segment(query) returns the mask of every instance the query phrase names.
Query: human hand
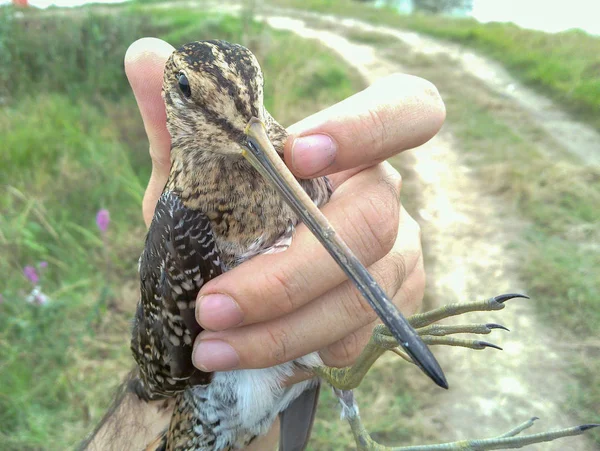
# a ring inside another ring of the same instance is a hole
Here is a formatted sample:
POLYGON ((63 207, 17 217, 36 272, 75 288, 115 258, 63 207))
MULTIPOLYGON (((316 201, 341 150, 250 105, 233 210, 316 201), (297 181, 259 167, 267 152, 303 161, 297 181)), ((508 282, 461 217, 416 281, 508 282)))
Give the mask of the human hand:
MULTIPOLYGON (((328 175, 334 185, 334 194, 323 210, 335 228, 404 314, 410 314, 417 310, 423 295, 425 278, 418 226, 399 203, 400 175, 384 159, 425 142, 438 131, 443 122, 445 111, 437 90, 425 80, 405 75, 393 75, 382 80, 366 90, 308 118, 289 128, 290 136, 285 148, 285 160, 293 172, 300 177, 328 175)), ((255 368, 273 366, 318 350, 326 365, 346 366, 354 361, 368 340, 377 317, 367 303, 304 225, 298 225, 291 248, 280 254, 258 256, 208 283, 201 289, 196 310, 197 319, 206 330, 197 337, 194 350, 194 364, 204 371, 221 371, 236 368, 255 368), (223 294, 236 301, 228 304, 223 294)), ((153 169, 143 204, 144 220, 149 224, 157 201, 168 177, 170 144, 161 92, 164 63, 174 48, 158 39, 143 39, 133 44, 126 54, 125 69, 139 106, 149 140, 153 169)))

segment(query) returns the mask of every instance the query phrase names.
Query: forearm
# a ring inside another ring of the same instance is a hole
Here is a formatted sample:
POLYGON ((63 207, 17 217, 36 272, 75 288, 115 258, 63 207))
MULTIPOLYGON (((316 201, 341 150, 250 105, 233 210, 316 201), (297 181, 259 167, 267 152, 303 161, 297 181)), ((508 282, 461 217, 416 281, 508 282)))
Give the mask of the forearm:
POLYGON ((174 398, 170 399, 147 402, 141 399, 132 391, 128 389, 130 378, 130 376, 120 388, 113 403, 95 430, 90 436, 78 449, 88 451, 135 450, 154 449, 148 446, 154 441, 168 428, 174 405, 174 398))
MULTIPOLYGON (((175 403, 175 398, 148 402, 142 399, 130 389, 131 385, 132 375, 130 375, 119 389, 113 403, 93 433, 79 446, 79 451, 95 451, 130 450, 134 451, 143 450, 150 451, 155 449, 159 445, 162 434, 169 426, 175 403)), ((276 449, 279 432, 279 423, 278 418, 268 434, 257 438, 245 451, 271 450, 276 449)))

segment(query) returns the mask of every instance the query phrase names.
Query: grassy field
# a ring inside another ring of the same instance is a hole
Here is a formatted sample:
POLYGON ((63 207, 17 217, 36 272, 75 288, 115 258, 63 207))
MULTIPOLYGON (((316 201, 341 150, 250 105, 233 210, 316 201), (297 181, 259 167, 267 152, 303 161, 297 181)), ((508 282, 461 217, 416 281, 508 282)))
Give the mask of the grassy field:
MULTIPOLYGON (((120 13, 100 16, 78 11, 60 19, 33 12, 17 22, 5 8, 0 9, 0 133, 4 139, 0 158, 0 242, 2 283, 0 305, 0 450, 69 449, 91 429, 109 403, 112 392, 131 364, 128 347, 129 323, 137 297, 137 260, 142 244, 141 196, 150 171, 145 134, 121 66, 127 44, 144 35, 160 36, 175 45, 192 40, 217 37, 244 43, 254 50, 266 71, 266 106, 285 125, 361 89, 361 81, 339 60, 313 43, 267 29, 253 22, 177 8, 152 12, 151 6, 107 7, 120 13), (51 300, 44 306, 25 301, 35 284, 22 273, 26 264, 37 267, 40 288, 51 300), (95 225, 98 210, 109 209, 111 221, 105 234, 95 225), (311 55, 309 65, 300 56, 311 55)), ((480 177, 490 180, 490 189, 505 196, 531 224, 519 245, 526 246, 521 269, 546 318, 562 330, 575 329, 564 341, 581 340, 584 344, 573 352, 590 354, 590 366, 573 369, 578 382, 571 390, 582 420, 596 419, 600 396, 600 370, 593 338, 600 320, 598 286, 600 262, 597 251, 600 196, 600 174, 569 159, 540 154, 532 142, 544 139, 542 132, 513 116, 514 112, 496 99, 482 98, 468 88, 478 82, 461 83, 427 59, 418 59, 392 45, 389 50, 447 93, 448 120, 466 153, 467 161, 480 177)), ((582 113, 600 107, 599 76, 587 62, 598 64, 597 40, 574 33, 558 35, 559 43, 529 32, 504 42, 499 27, 510 33, 512 28, 493 24, 487 33, 468 21, 448 21, 437 18, 405 18, 369 9, 355 3, 311 0, 302 4, 382 23, 427 31, 474 46, 497 57, 521 76, 582 113), (554 68, 538 66, 546 49, 554 68), (522 44, 532 51, 515 52, 522 44)), ((367 426, 376 439, 391 443, 407 443, 425 434, 416 421, 420 400, 410 395, 411 378, 382 362, 360 388, 359 399, 369 399, 361 408, 367 426)), ((311 449, 342 449, 352 442, 348 427, 339 420, 339 408, 325 389, 311 449)), ((278 0, 279 4, 298 5, 297 1, 278 0)), ((379 39, 372 36, 353 36, 357 39, 379 39)))
POLYGON ((459 43, 488 55, 499 61, 517 77, 553 97, 561 106, 566 107, 583 119, 600 129, 600 44, 600 37, 588 35, 582 31, 574 30, 553 34, 524 29, 512 24, 496 23, 482 24, 473 19, 461 19, 427 15, 402 15, 386 8, 374 8, 352 0, 272 0, 277 5, 359 18, 373 23, 414 30, 459 43))
POLYGON ((0 450, 72 449, 94 425, 110 401, 113 391, 132 363, 128 349, 129 323, 137 298, 137 260, 141 250, 144 227, 141 217, 141 198, 150 171, 147 144, 140 118, 122 69, 122 60, 128 44, 144 35, 162 36, 174 45, 202 38, 221 38, 244 43, 254 49, 266 73, 266 103, 275 116, 285 125, 350 95, 363 85, 345 66, 315 44, 232 18, 174 9, 157 14, 119 9, 119 13, 104 16, 90 15, 83 11, 62 15, 56 10, 50 15, 31 11, 21 19, 14 19, 9 8, 0 8, 0 87, 0 131, 3 143, 0 159, 1 190, 0 203, 0 271, 3 275, 0 305, 0 450), (110 223, 104 233, 96 225, 96 214, 101 208, 110 211, 110 223), (50 300, 43 305, 26 301, 35 284, 50 300), (39 280, 24 275, 24 266, 35 266, 39 280), (311 54, 310 64, 306 64, 298 56, 311 54))

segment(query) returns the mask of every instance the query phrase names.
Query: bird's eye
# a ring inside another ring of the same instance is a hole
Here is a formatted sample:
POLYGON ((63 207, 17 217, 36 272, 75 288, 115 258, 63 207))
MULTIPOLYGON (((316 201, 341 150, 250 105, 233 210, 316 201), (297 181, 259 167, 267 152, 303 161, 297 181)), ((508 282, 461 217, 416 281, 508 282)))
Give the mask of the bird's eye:
POLYGON ((183 94, 187 97, 191 97, 191 90, 188 79, 187 79, 186 75, 182 72, 180 72, 178 76, 178 83, 179 87, 183 94))

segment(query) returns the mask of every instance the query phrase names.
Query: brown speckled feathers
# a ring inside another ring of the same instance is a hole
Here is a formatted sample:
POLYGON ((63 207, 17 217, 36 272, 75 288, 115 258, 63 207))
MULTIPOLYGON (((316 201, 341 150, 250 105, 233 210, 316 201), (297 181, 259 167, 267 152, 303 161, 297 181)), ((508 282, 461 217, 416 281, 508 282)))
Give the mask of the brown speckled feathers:
MULTIPOLYGON (((195 300, 202 284, 258 254, 283 250, 289 245, 298 217, 271 186, 241 154, 245 142, 245 127, 253 116, 264 122, 270 140, 281 156, 287 133, 263 107, 263 75, 254 55, 242 46, 219 41, 204 41, 185 45, 173 53, 166 64, 163 85, 168 129, 171 135, 171 167, 168 182, 158 202, 140 262, 141 299, 136 312, 131 347, 141 374, 135 391, 145 400, 176 396, 176 405, 170 427, 155 444, 160 449, 219 451, 243 447, 268 430, 278 414, 308 387, 314 386, 314 380, 292 389, 280 384, 298 363, 292 362, 265 369, 205 374, 193 367, 191 357, 194 340, 201 330, 195 319, 195 300)), ((316 205, 327 203, 332 189, 325 178, 299 181, 316 205)))
POLYGON ((222 268, 209 220, 202 212, 183 208, 180 198, 166 191, 160 198, 148 234, 144 251, 140 259, 141 301, 138 305, 135 320, 131 348, 140 368, 142 382, 150 398, 154 398, 158 395, 171 396, 191 385, 204 384, 210 382, 210 375, 197 370, 191 363, 192 342, 201 329, 195 319, 195 297, 204 283, 222 273, 222 268))

